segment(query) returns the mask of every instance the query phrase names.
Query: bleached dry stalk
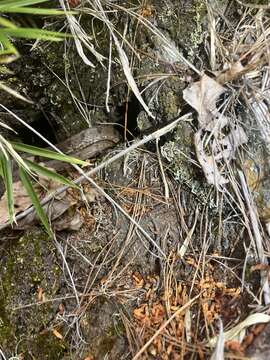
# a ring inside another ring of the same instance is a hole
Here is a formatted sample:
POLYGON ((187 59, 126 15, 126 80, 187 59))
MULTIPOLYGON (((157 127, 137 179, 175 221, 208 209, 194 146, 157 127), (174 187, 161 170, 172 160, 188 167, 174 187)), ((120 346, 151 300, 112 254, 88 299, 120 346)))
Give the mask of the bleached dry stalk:
MULTIPOLYGON (((55 245, 57 250, 61 256, 63 261, 63 267, 66 268, 67 272, 71 282, 73 291, 74 291, 75 298, 78 306, 80 305, 80 302, 74 279, 73 278, 70 268, 67 261, 61 245, 57 240, 55 237, 54 242, 55 240, 55 245)), ((63 271, 64 273, 64 270, 63 271)))
MULTIPOLYGON (((268 264, 267 260, 264 253, 263 244, 258 218, 256 207, 249 192, 245 177, 242 171, 238 171, 243 192, 244 197, 249 211, 250 223, 254 234, 258 256, 261 264, 268 264)), ((270 289, 267 275, 265 271, 261 271, 261 280, 265 305, 270 304, 270 289)))
POLYGON ((256 9, 270 9, 270 4, 266 5, 268 4, 257 4, 247 3, 240 0, 236 0, 240 5, 251 8, 256 9))

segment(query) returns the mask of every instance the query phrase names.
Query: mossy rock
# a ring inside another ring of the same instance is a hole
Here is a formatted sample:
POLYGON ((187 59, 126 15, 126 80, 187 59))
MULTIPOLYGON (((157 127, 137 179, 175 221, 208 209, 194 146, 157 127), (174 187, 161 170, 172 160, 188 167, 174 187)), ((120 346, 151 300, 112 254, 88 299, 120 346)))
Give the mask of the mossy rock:
POLYGON ((19 240, 9 244, 4 244, 0 250, 1 256, 1 265, 0 269, 1 275, 0 302, 0 342, 4 352, 8 357, 13 355, 17 346, 17 353, 22 353, 25 359, 60 359, 66 348, 65 342, 52 335, 52 325, 56 315, 58 304, 53 302, 46 302, 46 298, 54 298, 59 289, 60 279, 61 272, 57 264, 54 252, 54 245, 45 233, 41 231, 32 231, 21 237, 19 240), (38 293, 41 288, 45 299, 44 304, 38 305, 38 293))

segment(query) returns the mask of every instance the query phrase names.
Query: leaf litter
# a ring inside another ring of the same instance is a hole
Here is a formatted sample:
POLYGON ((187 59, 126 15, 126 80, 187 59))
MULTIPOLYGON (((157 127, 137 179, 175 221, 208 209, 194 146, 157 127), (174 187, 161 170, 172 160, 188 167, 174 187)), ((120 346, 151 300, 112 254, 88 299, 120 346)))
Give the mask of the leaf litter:
POLYGON ((218 110, 216 105, 222 94, 227 90, 215 80, 204 74, 200 80, 183 91, 183 97, 185 101, 197 111, 199 127, 194 136, 194 141, 197 158, 201 166, 208 183, 215 186, 218 190, 222 191, 223 186, 229 182, 224 173, 224 168, 227 163, 236 157, 236 152, 241 145, 247 143, 248 139, 244 129, 239 125, 233 124, 228 117, 223 114, 218 110), (228 134, 223 131, 224 127, 230 127, 228 134))
MULTIPOLYGON (((45 212, 49 218, 55 231, 69 230, 74 231, 78 231, 85 220, 79 210, 80 205, 83 201, 94 202, 97 197, 97 193, 94 189, 90 189, 87 185, 85 191, 80 192, 75 190, 69 189, 56 197, 49 203, 43 206, 45 212)), ((15 215, 19 214, 31 206, 32 206, 32 202, 25 188, 20 180, 13 183, 13 191, 14 199, 15 215)), ((59 188, 59 182, 49 178, 45 175, 39 175, 34 186, 35 191, 41 201, 44 196, 45 196, 59 188)), ((34 211, 13 225, 14 230, 24 230, 30 228, 39 222, 39 219, 34 211)), ((9 220, 8 213, 7 193, 5 192, 0 200, 0 214, 1 224, 5 224, 9 220)))

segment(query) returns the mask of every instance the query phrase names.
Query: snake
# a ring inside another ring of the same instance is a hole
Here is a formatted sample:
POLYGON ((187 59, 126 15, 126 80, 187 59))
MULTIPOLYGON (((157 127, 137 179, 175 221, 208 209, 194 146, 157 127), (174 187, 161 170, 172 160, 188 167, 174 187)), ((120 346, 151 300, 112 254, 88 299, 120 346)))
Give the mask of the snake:
MULTIPOLYGON (((120 142, 121 138, 120 135, 112 125, 101 124, 103 125, 98 125, 85 129, 80 132, 57 144, 56 145, 57 148, 66 155, 74 157, 83 160, 90 159, 100 155, 120 142)), ((44 167, 51 168, 58 172, 68 169, 71 165, 67 162, 55 160, 44 160, 44 158, 35 157, 36 163, 41 162, 44 167)), ((19 181, 19 176, 18 168, 15 163, 13 170, 13 181, 19 181)), ((3 182, 0 180, 0 199, 5 190, 3 182)))
MULTIPOLYGON (((83 160, 90 159, 95 157, 101 154, 105 151, 119 143, 120 139, 120 135, 115 128, 111 125, 107 125, 97 125, 86 129, 72 136, 56 145, 57 148, 66 155, 74 157, 83 160)), ((43 162, 46 167, 52 168, 59 172, 69 166, 67 163, 61 161, 51 160, 47 160, 43 162)))

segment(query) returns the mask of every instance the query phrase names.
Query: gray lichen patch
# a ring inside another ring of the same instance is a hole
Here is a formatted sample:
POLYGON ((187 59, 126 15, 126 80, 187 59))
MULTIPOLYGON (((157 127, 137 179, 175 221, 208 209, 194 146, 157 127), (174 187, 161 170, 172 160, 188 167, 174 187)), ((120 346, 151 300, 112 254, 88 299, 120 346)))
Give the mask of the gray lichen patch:
MULTIPOLYGON (((183 122, 178 125, 171 139, 164 144, 161 148, 161 155, 166 159, 169 164, 168 168, 176 181, 183 185, 196 197, 198 202, 204 204, 209 203, 209 194, 211 191, 211 187, 209 187, 197 163, 195 154, 194 141, 194 132, 190 124, 186 122, 183 122)), ((215 206, 214 202, 210 202, 213 209, 215 206)))
POLYGON ((199 46, 202 42, 204 20, 206 15, 206 4, 204 0, 174 1, 166 2, 168 1, 159 0, 158 2, 160 7, 157 15, 158 27, 165 30, 168 36, 178 49, 186 51, 190 61, 193 61, 198 53, 199 46))

